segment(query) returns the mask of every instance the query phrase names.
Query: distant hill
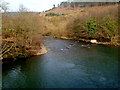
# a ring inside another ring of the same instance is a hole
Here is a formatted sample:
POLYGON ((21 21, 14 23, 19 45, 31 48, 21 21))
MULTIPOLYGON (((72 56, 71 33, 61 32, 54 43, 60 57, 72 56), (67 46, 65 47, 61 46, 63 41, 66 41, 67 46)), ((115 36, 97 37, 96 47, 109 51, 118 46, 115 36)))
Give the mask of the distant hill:
POLYGON ((101 6, 106 5, 116 4, 116 2, 61 2, 59 6, 55 8, 49 9, 51 10, 48 10, 39 14, 40 16, 44 16, 45 14, 50 13, 63 14, 67 14, 72 12, 76 12, 80 10, 82 10, 82 8, 89 7, 101 6))

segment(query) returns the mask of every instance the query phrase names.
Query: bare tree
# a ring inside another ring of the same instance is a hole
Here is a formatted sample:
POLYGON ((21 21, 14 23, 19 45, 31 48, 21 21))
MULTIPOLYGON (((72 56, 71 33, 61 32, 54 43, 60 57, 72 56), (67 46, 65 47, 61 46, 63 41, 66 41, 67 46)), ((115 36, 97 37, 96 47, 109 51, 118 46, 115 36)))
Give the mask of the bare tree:
POLYGON ((20 5, 19 6, 19 12, 27 12, 29 10, 22 4, 20 5))
POLYGON ((0 0, 0 12, 3 11, 4 12, 8 12, 6 11, 10 8, 8 8, 9 3, 2 0, 0 0))
POLYGON ((53 8, 55 8, 55 4, 53 4, 53 8))

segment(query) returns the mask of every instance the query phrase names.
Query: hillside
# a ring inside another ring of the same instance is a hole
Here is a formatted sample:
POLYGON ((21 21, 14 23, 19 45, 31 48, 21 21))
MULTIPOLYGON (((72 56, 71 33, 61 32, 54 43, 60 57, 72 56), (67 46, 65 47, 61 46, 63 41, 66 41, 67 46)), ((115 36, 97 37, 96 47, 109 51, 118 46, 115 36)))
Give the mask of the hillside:
POLYGON ((61 2, 61 4, 57 7, 55 7, 51 9, 46 11, 39 14, 41 16, 46 14, 49 13, 63 14, 68 14, 74 12, 78 12, 86 8, 94 7, 103 6, 114 4, 115 4, 117 3, 107 2, 103 2, 99 3, 95 2, 70 2, 72 3, 68 2, 61 2))
MULTIPOLYGON (((67 11, 67 15, 58 16, 50 17, 52 16, 47 17, 43 17, 49 20, 46 21, 46 28, 43 32, 43 35, 52 35, 59 38, 63 37, 70 38, 77 40, 81 40, 88 41, 92 39, 96 39, 101 43, 99 44, 116 45, 120 45, 120 37, 118 33, 118 25, 119 27, 118 18, 119 20, 118 13, 118 5, 116 4, 117 5, 113 5, 97 6, 93 7, 79 8, 75 8, 74 10, 70 10, 64 7, 63 7, 65 12, 65 10, 67 11)), ((58 12, 57 10, 62 8, 57 8, 53 10, 50 11, 54 11, 54 13, 58 12)))
POLYGON ((78 8, 68 7, 60 7, 56 8, 52 10, 45 12, 40 13, 39 15, 41 16, 42 15, 46 15, 44 14, 50 13, 63 14, 67 14, 72 12, 76 12, 80 10, 82 10, 82 8, 78 8))

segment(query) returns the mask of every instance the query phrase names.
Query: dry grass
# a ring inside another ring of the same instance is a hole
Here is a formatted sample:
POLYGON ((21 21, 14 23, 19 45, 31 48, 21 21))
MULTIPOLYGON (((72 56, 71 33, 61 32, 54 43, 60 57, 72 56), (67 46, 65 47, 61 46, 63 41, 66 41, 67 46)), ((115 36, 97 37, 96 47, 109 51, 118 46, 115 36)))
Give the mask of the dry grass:
POLYGON ((91 36, 89 36, 89 32, 85 27, 87 22, 91 20, 95 17, 96 21, 96 22, 98 26, 95 33, 94 34, 96 39, 100 40, 101 41, 112 41, 109 43, 114 44, 118 44, 120 41, 119 42, 118 27, 119 26, 118 19, 118 5, 111 5, 107 6, 99 6, 81 9, 76 12, 74 12, 74 11, 69 14, 64 15, 60 16, 47 17, 35 15, 30 13, 19 13, 18 15, 14 16, 3 16, 3 36, 2 34, 3 40, 2 47, 6 47, 5 45, 7 44, 7 47, 4 52, 7 51, 3 56, 4 58, 11 57, 17 57, 21 55, 26 56, 28 56, 37 53, 36 51, 32 53, 33 49, 37 49, 37 50, 41 48, 42 39, 42 35, 50 35, 58 37, 66 37, 75 39, 80 40, 81 38, 86 39, 87 39, 91 36))
POLYGON ((89 34, 88 30, 83 27, 87 24, 85 23, 91 20, 91 19, 95 17, 96 18, 96 22, 98 26, 95 33, 93 34, 95 34, 95 38, 99 40, 100 41, 109 41, 114 42, 119 41, 118 39, 116 40, 113 38, 120 37, 118 34, 118 25, 119 27, 118 18, 119 18, 118 15, 118 5, 116 4, 117 5, 113 5, 99 6, 93 7, 81 9, 76 12, 73 12, 69 14, 61 16, 52 17, 51 16, 49 20, 50 26, 48 24, 49 32, 50 33, 55 36, 59 37, 64 36, 66 36, 74 38, 88 38, 90 37, 89 34))
POLYGON ((33 55, 38 52, 32 52, 33 49, 37 51, 41 49, 42 37, 40 34, 44 29, 44 18, 40 17, 31 13, 25 12, 23 13, 19 13, 15 16, 4 16, 3 14, 3 31, 2 29, 3 35, 2 33, 3 40, 2 47, 6 47, 7 46, 3 52, 2 50, 2 54, 3 58, 8 58, 23 57, 27 57, 33 55))

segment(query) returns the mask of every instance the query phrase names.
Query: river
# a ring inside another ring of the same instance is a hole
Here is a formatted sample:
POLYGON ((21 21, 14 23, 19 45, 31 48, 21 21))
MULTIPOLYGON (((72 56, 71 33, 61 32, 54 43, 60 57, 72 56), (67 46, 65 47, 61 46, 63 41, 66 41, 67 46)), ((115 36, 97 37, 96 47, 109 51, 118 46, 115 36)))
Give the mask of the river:
POLYGON ((8 64, 9 65, 3 65, 3 69, 2 76, 3 80, 2 81, 3 88, 117 88, 119 87, 118 83, 119 79, 118 66, 119 61, 118 58, 118 51, 120 50, 118 47, 114 47, 98 45, 92 45, 82 42, 67 40, 65 40, 55 39, 51 37, 44 40, 44 44, 48 47, 49 51, 47 54, 39 56, 32 57, 26 60, 23 60, 8 64))

